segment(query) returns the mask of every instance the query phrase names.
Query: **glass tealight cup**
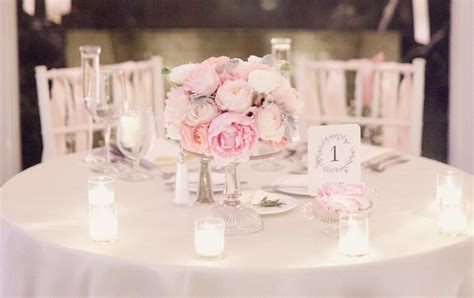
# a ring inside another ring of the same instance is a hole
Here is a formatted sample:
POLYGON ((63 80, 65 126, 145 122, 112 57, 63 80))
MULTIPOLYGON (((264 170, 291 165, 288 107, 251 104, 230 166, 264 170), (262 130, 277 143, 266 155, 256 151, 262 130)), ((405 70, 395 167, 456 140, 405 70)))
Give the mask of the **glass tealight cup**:
POLYGON ((195 250, 198 255, 202 257, 213 258, 220 257, 224 251, 225 237, 225 223, 223 219, 214 217, 206 217, 195 220, 194 229, 194 238, 195 250))
POLYGON ((369 251, 369 212, 364 210, 360 210, 353 212, 341 212, 339 219, 339 249, 341 253, 347 256, 365 256, 369 251))
POLYGON ((436 197, 438 204, 452 205, 458 204, 461 200, 462 196, 463 180, 462 174, 456 171, 450 170, 440 172, 437 176, 437 182, 436 197))

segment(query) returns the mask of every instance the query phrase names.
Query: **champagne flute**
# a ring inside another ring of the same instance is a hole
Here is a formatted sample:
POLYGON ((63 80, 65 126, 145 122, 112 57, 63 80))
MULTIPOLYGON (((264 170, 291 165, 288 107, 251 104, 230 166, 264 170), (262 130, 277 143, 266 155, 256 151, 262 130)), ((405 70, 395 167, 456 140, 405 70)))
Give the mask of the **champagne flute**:
POLYGON ((131 172, 127 172, 120 175, 119 178, 128 181, 142 181, 150 179, 151 176, 139 170, 140 159, 150 150, 156 136, 155 123, 153 114, 151 111, 135 110, 129 110, 124 112, 124 113, 119 120, 117 128, 117 133, 118 147, 122 153, 133 161, 133 168, 131 172))
POLYGON ((81 55, 82 79, 84 104, 88 113, 88 147, 86 156, 84 156, 83 161, 90 164, 94 164, 98 162, 98 159, 92 154, 93 140, 93 120, 96 118, 94 114, 94 98, 97 98, 98 94, 99 64, 99 56, 101 52, 101 47, 97 46, 88 45, 79 47, 81 55))
POLYGON ((99 95, 95 101, 94 99, 94 113, 97 118, 106 124, 104 139, 106 154, 106 161, 97 165, 92 171, 105 174, 107 174, 119 172, 124 168, 112 163, 111 158, 110 144, 111 132, 112 127, 121 116, 126 99, 125 82, 123 72, 115 69, 101 71, 99 77, 99 95))

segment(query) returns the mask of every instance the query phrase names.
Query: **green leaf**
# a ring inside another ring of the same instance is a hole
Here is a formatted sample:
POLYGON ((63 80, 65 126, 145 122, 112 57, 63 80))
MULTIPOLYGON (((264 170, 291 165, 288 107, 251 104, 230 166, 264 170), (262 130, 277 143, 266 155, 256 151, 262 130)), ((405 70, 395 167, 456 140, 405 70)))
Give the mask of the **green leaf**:
POLYGON ((291 71, 291 67, 289 63, 287 62, 286 62, 282 64, 280 70, 284 72, 289 72, 291 71))
POLYGON ((163 67, 161 71, 161 75, 162 75, 166 76, 170 74, 171 72, 167 67, 163 67))

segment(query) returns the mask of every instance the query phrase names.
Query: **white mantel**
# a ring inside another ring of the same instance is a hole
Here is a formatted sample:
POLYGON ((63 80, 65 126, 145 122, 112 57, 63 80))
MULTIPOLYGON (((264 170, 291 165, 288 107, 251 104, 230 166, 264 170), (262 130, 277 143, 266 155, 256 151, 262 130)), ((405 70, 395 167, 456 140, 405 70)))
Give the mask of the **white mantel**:
POLYGON ((17 25, 16 0, 0 0, 0 101, 0 187, 11 177, 20 171, 21 155, 19 121, 19 98, 18 63, 18 42, 17 25))

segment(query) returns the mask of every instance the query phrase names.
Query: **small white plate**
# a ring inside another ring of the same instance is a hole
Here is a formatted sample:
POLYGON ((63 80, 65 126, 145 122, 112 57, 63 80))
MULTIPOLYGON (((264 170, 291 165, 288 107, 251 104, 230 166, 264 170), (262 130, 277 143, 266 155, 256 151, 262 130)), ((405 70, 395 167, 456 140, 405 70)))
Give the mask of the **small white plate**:
POLYGON ((275 185, 280 185, 274 189, 284 193, 293 195, 306 196, 310 196, 310 195, 307 189, 308 181, 308 175, 287 175, 279 178, 272 184, 275 185))
MULTIPOLYGON (((258 214, 263 215, 277 214, 289 211, 297 207, 298 204, 296 199, 292 197, 283 194, 271 193, 271 199, 273 200, 278 199, 282 202, 285 203, 280 207, 260 207, 249 204, 243 204, 255 210, 258 214)), ((244 191, 243 193, 242 191, 242 196, 250 196, 255 192, 253 191, 244 191)))

